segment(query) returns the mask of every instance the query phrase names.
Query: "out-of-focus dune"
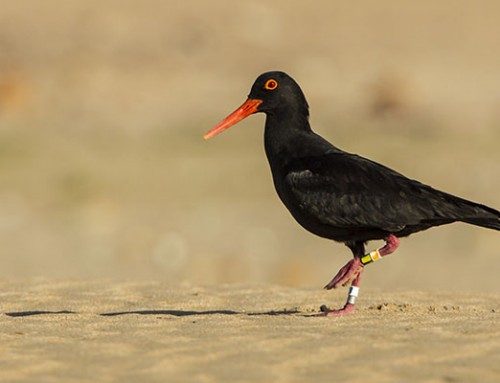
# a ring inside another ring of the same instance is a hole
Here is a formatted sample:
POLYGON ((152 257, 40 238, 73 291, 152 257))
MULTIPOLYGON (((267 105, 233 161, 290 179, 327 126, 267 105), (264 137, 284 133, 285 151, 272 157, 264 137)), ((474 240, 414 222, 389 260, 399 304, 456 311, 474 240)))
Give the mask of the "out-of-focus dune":
MULTIPOLYGON (((313 128, 340 147, 367 156, 436 187, 498 208, 500 204, 500 150, 500 3, 492 1, 423 1, 404 4, 396 1, 358 2, 323 1, 314 3, 281 1, 270 2, 188 1, 29 1, 0 3, 0 277, 99 278, 159 279, 172 282, 189 281, 198 285, 226 282, 270 282, 279 284, 323 286, 350 255, 345 247, 315 238, 298 227, 275 196, 262 147, 263 116, 255 116, 208 143, 201 136, 243 101, 255 77, 264 70, 285 69, 302 85, 311 107, 313 128)), ((398 253, 367 271, 363 286, 489 291, 499 291, 498 267, 498 233, 459 224, 404 239, 398 253)))

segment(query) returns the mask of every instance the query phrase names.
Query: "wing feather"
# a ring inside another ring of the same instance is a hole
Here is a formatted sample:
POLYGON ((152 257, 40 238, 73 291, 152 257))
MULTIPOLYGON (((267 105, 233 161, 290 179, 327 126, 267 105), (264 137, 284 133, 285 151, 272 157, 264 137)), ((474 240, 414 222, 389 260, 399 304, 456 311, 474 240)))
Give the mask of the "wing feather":
POLYGON ((324 156, 303 158, 292 164, 286 176, 286 181, 300 209, 317 217, 322 223, 338 227, 376 228, 393 232, 401 230, 408 225, 416 225, 428 220, 435 219, 441 215, 434 208, 438 191, 416 181, 410 179, 384 166, 356 155, 345 153, 332 153, 324 156))

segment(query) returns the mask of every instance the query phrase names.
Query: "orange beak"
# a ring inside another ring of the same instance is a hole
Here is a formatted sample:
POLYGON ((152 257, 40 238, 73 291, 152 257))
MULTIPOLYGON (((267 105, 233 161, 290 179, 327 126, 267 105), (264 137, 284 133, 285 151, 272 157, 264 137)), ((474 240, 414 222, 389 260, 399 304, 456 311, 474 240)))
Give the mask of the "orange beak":
POLYGON ((257 99, 248 99, 236 110, 219 123, 219 124, 209 131, 204 135, 204 139, 209 139, 220 133, 245 118, 252 114, 256 113, 258 110, 258 106, 264 101, 257 99))

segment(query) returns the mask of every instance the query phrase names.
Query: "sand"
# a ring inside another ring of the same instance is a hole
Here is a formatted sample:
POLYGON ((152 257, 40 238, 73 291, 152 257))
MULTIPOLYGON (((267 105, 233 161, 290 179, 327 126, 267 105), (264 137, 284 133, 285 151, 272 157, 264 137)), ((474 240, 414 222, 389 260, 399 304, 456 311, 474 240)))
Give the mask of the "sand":
POLYGON ((130 283, 111 281, 96 281, 10 280, 1 283, 2 314, 0 318, 1 381, 10 382, 278 382, 338 381, 353 382, 498 382, 500 378, 500 295, 413 291, 390 292, 370 289, 362 292, 357 313, 352 316, 336 318, 311 317, 321 304, 338 305, 345 299, 345 290, 329 292, 316 288, 297 288, 268 285, 225 285, 216 287, 173 286, 157 282, 130 283))

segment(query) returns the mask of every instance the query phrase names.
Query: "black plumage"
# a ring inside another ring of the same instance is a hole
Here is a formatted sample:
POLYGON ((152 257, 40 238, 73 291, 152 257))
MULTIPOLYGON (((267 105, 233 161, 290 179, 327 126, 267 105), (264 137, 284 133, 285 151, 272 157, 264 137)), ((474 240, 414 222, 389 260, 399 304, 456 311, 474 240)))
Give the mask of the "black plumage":
POLYGON ((308 119, 309 114, 307 102, 298 84, 284 72, 267 72, 258 77, 251 89, 247 102, 208 133, 205 137, 209 138, 253 113, 262 112, 267 115, 265 126, 265 150, 271 169, 276 190, 280 198, 296 220, 306 229, 319 236, 345 243, 353 252, 355 265, 347 265, 349 270, 346 281, 337 275, 326 288, 330 288, 352 281, 359 283, 363 265, 357 261, 364 256, 364 243, 370 240, 383 239, 394 245, 384 255, 391 253, 398 245, 397 239, 428 228, 458 221, 493 229, 500 230, 500 212, 489 207, 457 197, 411 179, 389 168, 363 157, 342 151, 312 131, 308 119))

